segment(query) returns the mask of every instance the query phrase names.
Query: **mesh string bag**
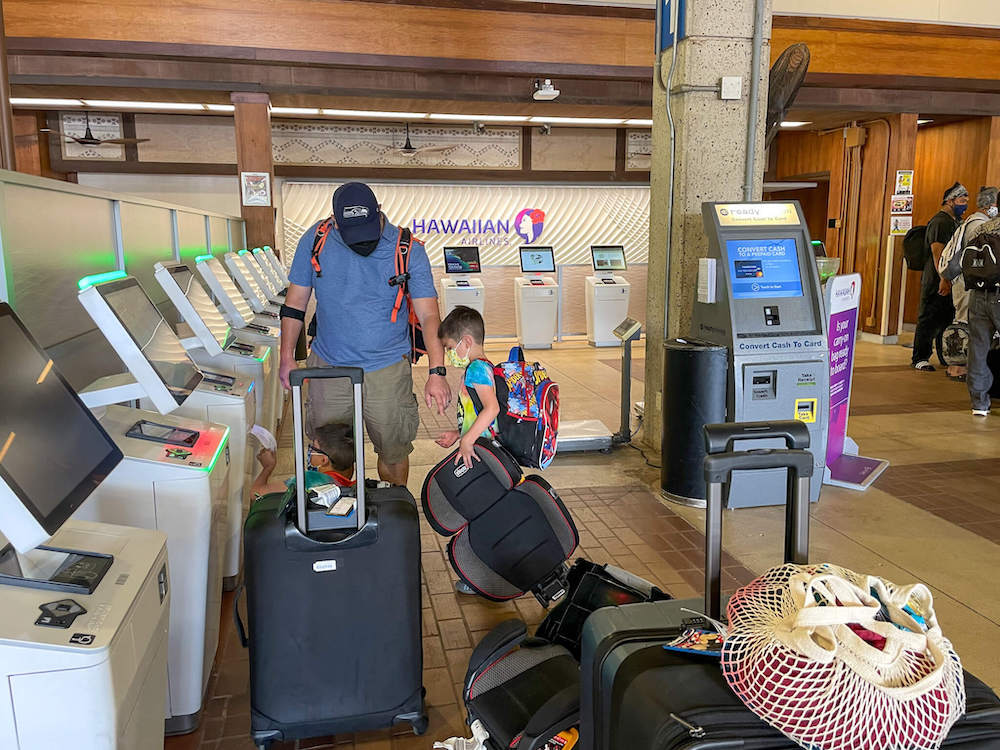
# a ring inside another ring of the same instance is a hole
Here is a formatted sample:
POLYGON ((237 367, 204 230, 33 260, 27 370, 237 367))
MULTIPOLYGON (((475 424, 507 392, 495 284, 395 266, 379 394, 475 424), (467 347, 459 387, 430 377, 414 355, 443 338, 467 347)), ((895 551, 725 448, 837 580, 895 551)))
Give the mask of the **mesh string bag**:
POLYGON ((729 631, 722 649, 721 664, 726 681, 749 709, 801 746, 811 750, 932 750, 939 748, 953 723, 965 713, 964 679, 960 660, 938 626, 929 589, 922 584, 898 586, 878 577, 861 575, 833 565, 787 565, 774 568, 733 595, 728 604, 729 631))

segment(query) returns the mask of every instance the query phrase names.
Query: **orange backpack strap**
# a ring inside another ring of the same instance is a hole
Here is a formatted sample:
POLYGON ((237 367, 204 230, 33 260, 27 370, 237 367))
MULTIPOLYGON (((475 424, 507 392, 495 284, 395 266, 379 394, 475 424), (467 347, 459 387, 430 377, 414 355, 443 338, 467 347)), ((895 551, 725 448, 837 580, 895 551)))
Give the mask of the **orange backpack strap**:
POLYGON ((408 228, 400 228, 395 251, 395 275, 388 280, 389 286, 397 286, 397 293, 390 319, 395 324, 404 300, 408 297, 408 282, 410 278, 409 270, 410 250, 412 242, 412 234, 408 228))
POLYGON ((321 278, 322 272, 319 257, 324 247, 329 234, 333 227, 333 219, 331 215, 317 227, 315 234, 311 254, 311 264, 317 276, 321 278))

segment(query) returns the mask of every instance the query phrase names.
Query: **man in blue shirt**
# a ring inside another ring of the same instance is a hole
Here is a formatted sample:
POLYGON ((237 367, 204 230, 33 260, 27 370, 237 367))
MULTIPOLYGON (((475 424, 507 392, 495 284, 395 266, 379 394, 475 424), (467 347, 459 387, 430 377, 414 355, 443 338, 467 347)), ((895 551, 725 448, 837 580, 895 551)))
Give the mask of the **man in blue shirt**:
MULTIPOLYGON (((378 457, 378 474, 385 482, 406 485, 411 448, 420 421, 409 361, 410 343, 406 302, 391 321, 399 287, 388 284, 397 274, 395 260, 399 229, 387 221, 372 190, 363 183, 346 183, 337 189, 333 198, 333 224, 315 264, 312 255, 316 232, 323 222, 318 222, 300 238, 289 274, 290 282, 282 309, 280 379, 288 390, 288 373, 295 368, 295 345, 301 332, 310 297, 315 290, 317 331, 307 362, 307 367, 348 366, 364 368, 364 422, 378 457)), ((430 370, 424 394, 426 404, 443 414, 451 401, 451 391, 445 378, 444 351, 438 336, 439 316, 435 288, 425 247, 414 239, 410 251, 408 288, 422 328, 430 370)), ((345 379, 311 381, 307 390, 307 424, 311 429, 332 422, 351 422, 353 417, 353 390, 345 379)))

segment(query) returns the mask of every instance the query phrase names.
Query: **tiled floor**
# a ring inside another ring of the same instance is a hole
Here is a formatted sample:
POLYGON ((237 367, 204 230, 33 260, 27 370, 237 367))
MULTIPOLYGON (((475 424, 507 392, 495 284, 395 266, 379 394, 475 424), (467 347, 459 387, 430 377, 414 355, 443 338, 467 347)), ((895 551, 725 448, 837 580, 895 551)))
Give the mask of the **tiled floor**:
MULTIPOLYGON (((948 381, 942 373, 918 373, 908 369, 909 350, 861 343, 849 433, 859 442, 863 454, 891 460, 890 469, 864 494, 827 486, 812 511, 811 560, 828 560, 900 582, 923 580, 933 589, 940 622, 969 669, 1000 688, 1000 601, 990 583, 1000 565, 1000 418, 972 419, 963 385, 948 381)), ((703 511, 662 504, 658 499, 659 473, 636 451, 621 449, 610 455, 570 455, 558 458, 544 474, 568 504, 581 531, 580 553, 598 562, 612 562, 656 582, 676 596, 699 596, 702 583, 703 511)), ((460 684, 472 647, 491 626, 510 617, 521 617, 534 625, 544 613, 530 597, 501 605, 453 594, 453 574, 443 552, 446 540, 422 527, 425 677, 431 721, 429 732, 418 739, 404 729, 299 742, 299 747, 430 748, 433 742, 463 731, 460 684)), ((224 605, 222 639, 201 729, 187 737, 168 738, 167 750, 247 750, 250 745, 247 656, 234 635, 229 600, 224 605)), ((610 354, 572 344, 547 352, 534 352, 561 387, 562 419, 597 418, 617 428, 619 369, 610 354)), ((731 589, 779 561, 783 509, 757 508, 725 512, 725 588, 731 589)), ((453 423, 451 415, 426 415, 411 460, 410 490, 417 496, 423 477, 443 453, 430 439, 453 423)), ((282 435, 278 471, 291 472, 288 429, 282 435)), ((634 401, 643 395, 641 347, 637 347, 637 376, 632 381, 634 401)), ((497 343, 490 355, 501 356, 506 347, 497 343)), ((414 369, 419 394, 422 368, 414 369)), ((375 457, 369 453, 369 476, 375 457)))

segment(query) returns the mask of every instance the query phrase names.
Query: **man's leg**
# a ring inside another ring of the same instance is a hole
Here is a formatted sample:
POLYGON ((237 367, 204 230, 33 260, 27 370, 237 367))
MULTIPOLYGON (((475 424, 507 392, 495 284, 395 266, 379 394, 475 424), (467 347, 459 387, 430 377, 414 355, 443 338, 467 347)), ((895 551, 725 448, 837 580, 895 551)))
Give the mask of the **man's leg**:
MULTIPOLYGON (((319 379, 306 381, 305 410, 305 424, 306 440, 310 439, 316 427, 334 422, 353 425, 353 388, 349 380, 345 378, 319 379)), ((329 367, 327 363, 314 353, 310 353, 306 361, 306 367, 311 368, 329 367)))
POLYGON ((967 379, 967 385, 973 410, 988 411, 991 403, 989 393, 993 380, 992 374, 988 366, 987 357, 995 328, 995 324, 990 315, 986 294, 980 291, 975 291, 970 294, 968 317, 969 327, 969 353, 967 379))
POLYGON ((408 479, 409 459, 419 422, 418 404, 414 394, 411 368, 408 361, 402 360, 388 367, 366 374, 364 411, 365 425, 378 457, 378 471, 381 479, 396 485, 405 485, 408 479))
POLYGON ((914 339, 911 364, 915 366, 930 360, 936 335, 935 324, 935 299, 937 293, 936 289, 931 290, 925 272, 921 288, 921 295, 914 339))

